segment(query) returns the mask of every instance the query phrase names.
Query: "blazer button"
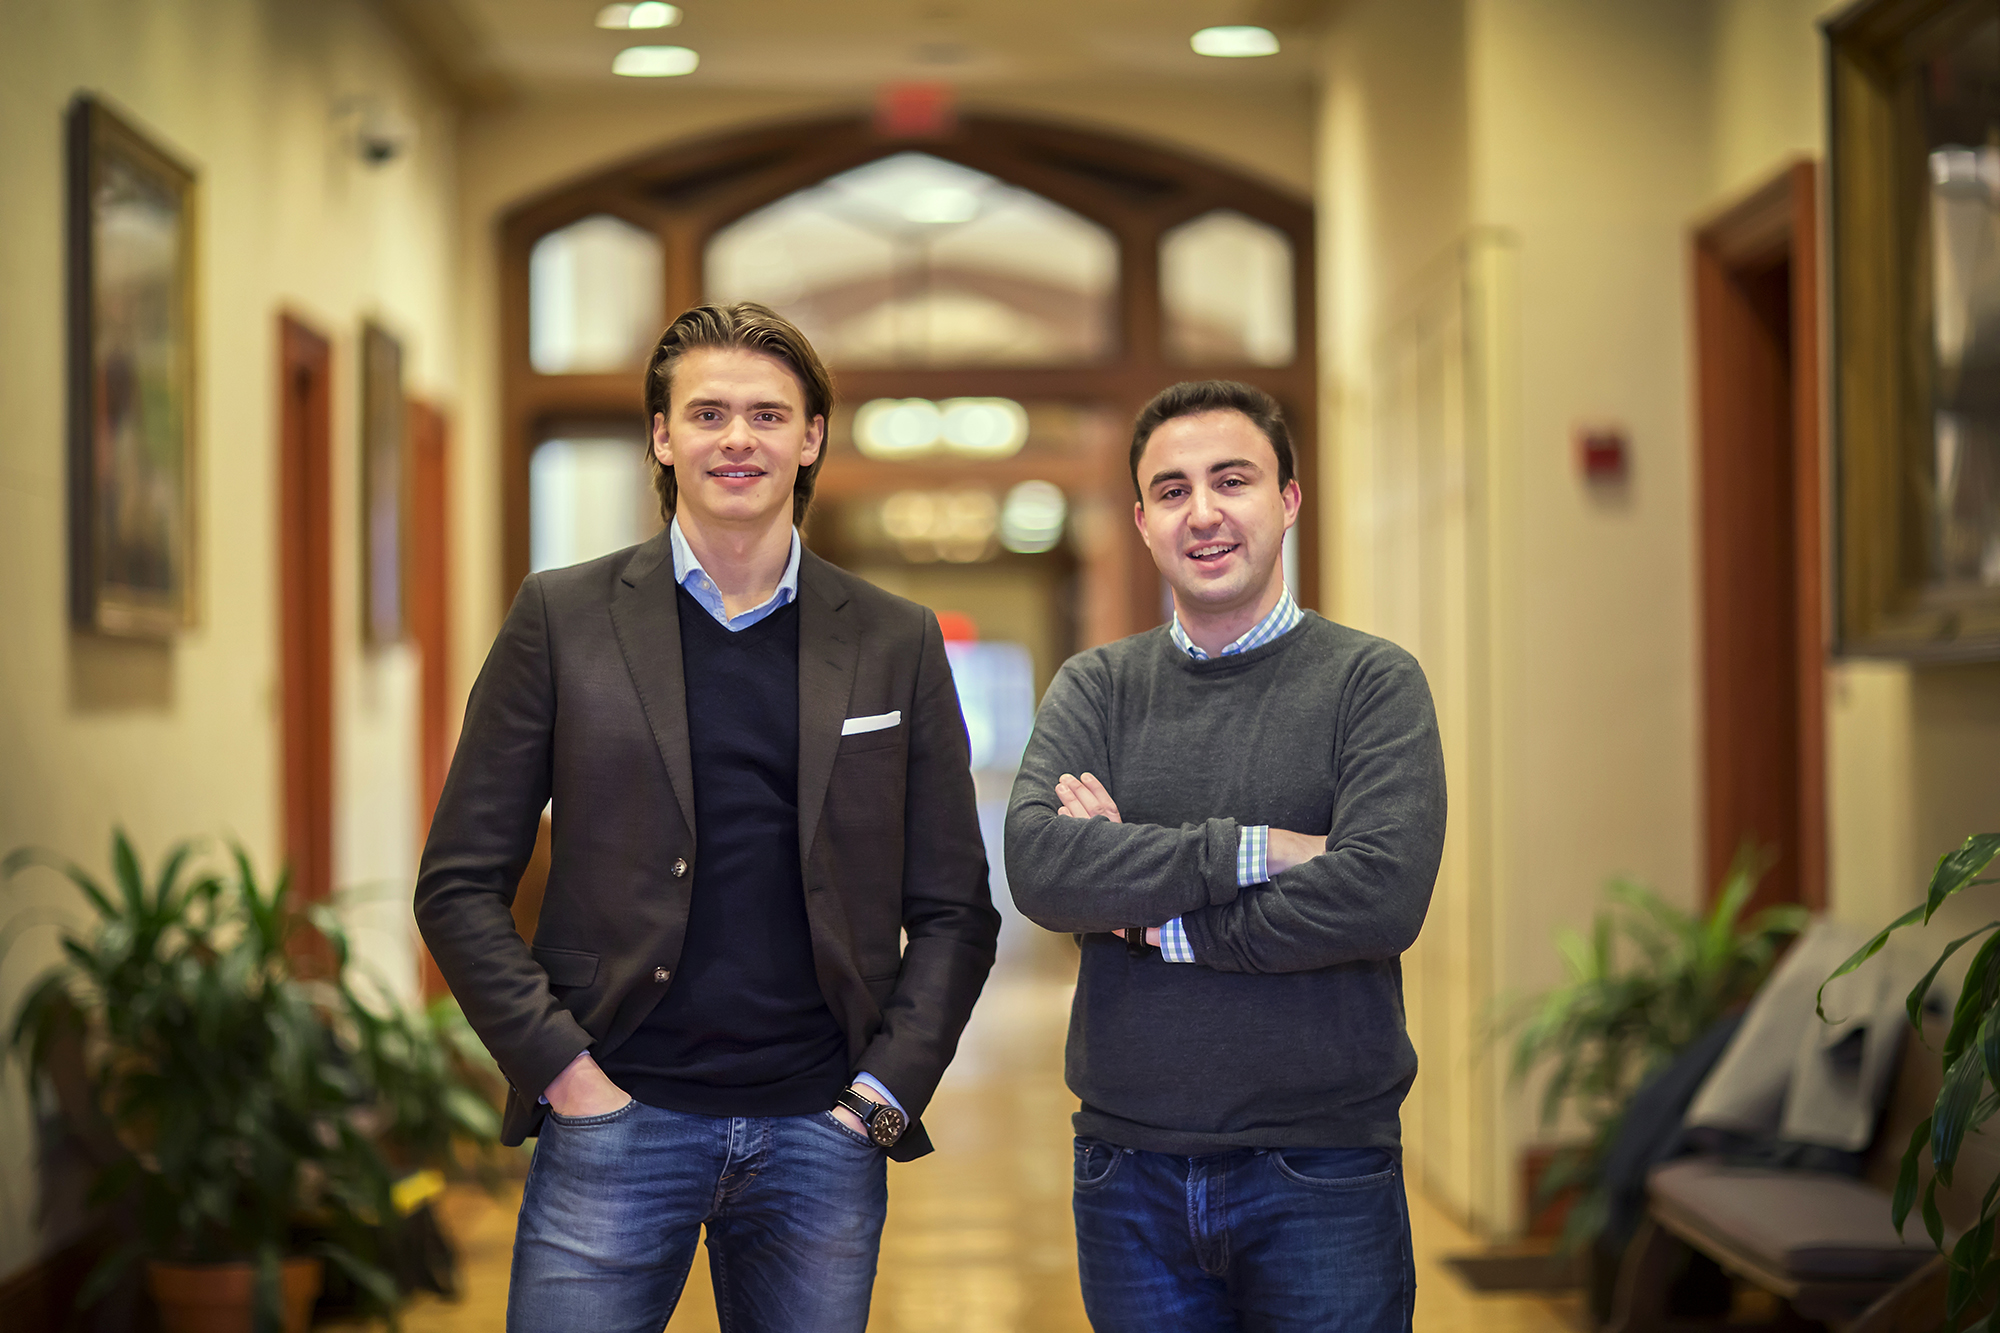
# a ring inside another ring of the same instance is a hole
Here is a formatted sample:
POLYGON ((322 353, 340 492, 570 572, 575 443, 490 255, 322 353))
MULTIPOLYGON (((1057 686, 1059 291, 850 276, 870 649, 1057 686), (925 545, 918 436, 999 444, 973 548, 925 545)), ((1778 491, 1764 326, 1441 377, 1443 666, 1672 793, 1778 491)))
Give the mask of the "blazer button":
POLYGON ((685 858, 676 858, 670 867, 670 872, 676 879, 684 876, 688 869, 688 863, 685 858))
POLYGON ((669 981, 671 974, 668 968, 662 967, 657 967, 653 975, 654 980, 658 983, 664 984, 669 981))

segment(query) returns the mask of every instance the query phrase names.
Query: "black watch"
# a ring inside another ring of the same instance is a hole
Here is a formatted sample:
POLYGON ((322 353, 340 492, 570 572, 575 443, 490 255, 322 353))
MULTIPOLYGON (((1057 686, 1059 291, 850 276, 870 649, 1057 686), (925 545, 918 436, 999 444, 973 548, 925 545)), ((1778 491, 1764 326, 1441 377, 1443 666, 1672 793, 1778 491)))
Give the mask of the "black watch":
POLYGON ((862 1121, 872 1142, 883 1148, 891 1147, 899 1140, 906 1128, 906 1116, 893 1106, 863 1097, 849 1086, 840 1090, 835 1099, 835 1104, 852 1112, 862 1121))

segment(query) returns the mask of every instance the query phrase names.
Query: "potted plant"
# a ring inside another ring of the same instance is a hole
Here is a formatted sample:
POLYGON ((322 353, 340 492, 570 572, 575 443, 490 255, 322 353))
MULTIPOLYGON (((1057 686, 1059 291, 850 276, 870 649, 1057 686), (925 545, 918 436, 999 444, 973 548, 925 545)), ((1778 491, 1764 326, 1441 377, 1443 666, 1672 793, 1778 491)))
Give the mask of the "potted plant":
POLYGON ((119 1205, 132 1233, 94 1272, 83 1297, 93 1301, 139 1260, 168 1329, 303 1330, 327 1264, 352 1283, 364 1306, 392 1316, 399 1293, 385 1263, 398 1226, 393 1189, 399 1166, 438 1151, 459 1129, 476 1136, 492 1122, 463 1104, 472 1094, 408 1018, 365 1004, 350 984, 347 942, 324 913, 314 925, 292 899, 288 874, 266 889, 239 847, 220 873, 200 869, 188 843, 175 848, 150 879, 122 831, 112 839, 113 880, 107 887, 76 865, 31 849, 15 852, 0 867, 7 880, 38 864, 61 872, 95 914, 88 928, 63 933, 61 963, 31 988, 15 1016, 11 1040, 36 1075, 68 1087, 69 1114, 98 1120, 115 1146, 92 1189, 93 1202, 119 1205))
MULTIPOLYGON (((1989 935, 1967 968, 1941 1050, 1942 1085, 1931 1114, 1914 1129, 1903 1154, 1892 1199, 1892 1218, 1900 1233, 1914 1208, 1933 1244, 1948 1261, 1945 1328, 1955 1329, 1991 1302, 2000 1283, 2000 1260, 1993 1243, 2000 1212, 2000 1180, 1969 1183, 1985 1187, 1977 1219, 1948 1247, 1936 1191, 1954 1186, 1954 1170, 1966 1139, 2000 1111, 2000 937, 1998 920, 1949 941, 1907 1000, 1908 1019, 1921 1041, 1925 1000, 1945 963, 1966 944, 1989 935), (1927 1158, 1933 1170, 1926 1181, 1921 1168, 1927 1158)), ((1937 862, 1923 901, 1888 925, 1829 976, 1828 983, 1856 969, 1880 952, 1894 933, 1910 926, 1926 926, 1944 903, 1966 888, 2000 881, 1982 877, 2000 851, 2000 832, 1974 835, 1937 862)), ((1979 1316, 1970 1328, 1990 1333, 2000 1312, 1979 1316)))
POLYGON ((1566 1251, 1595 1236, 1604 1224, 1608 1204, 1600 1170, 1631 1097, 1643 1081, 1754 992, 1768 974, 1782 945, 1804 928, 1808 916, 1800 906, 1776 906, 1742 919, 1760 873, 1752 856, 1740 856, 1706 916, 1682 912, 1643 884, 1620 878, 1605 888, 1613 910, 1598 912, 1589 938, 1567 927, 1555 939, 1567 974, 1564 983, 1521 1004, 1509 1024, 1518 1028, 1511 1069, 1517 1081, 1542 1065, 1551 1067, 1539 1105, 1543 1126, 1553 1125, 1567 1107, 1585 1128, 1584 1142, 1557 1154, 1541 1181, 1542 1200, 1566 1188, 1577 1191, 1559 1243, 1566 1251))

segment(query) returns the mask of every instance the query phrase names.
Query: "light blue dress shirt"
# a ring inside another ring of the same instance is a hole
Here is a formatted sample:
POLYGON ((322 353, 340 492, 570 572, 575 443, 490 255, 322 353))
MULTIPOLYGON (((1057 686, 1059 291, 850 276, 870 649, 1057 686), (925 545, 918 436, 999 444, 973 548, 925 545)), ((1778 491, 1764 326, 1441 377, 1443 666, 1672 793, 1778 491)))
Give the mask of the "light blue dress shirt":
MULTIPOLYGON (((1218 656, 1235 655, 1267 644, 1300 624, 1304 613, 1287 587, 1272 611, 1245 634, 1223 648, 1218 656)), ((1267 881, 1269 825, 1254 825, 1241 828, 1237 865, 1239 888, 1267 881)), ((1192 963, 1196 961, 1182 921, 1178 916, 1160 926, 1162 956, 1167 962, 1192 963)), ((1209 655, 1188 637, 1176 614, 1168 630, 1174 643, 1196 661, 1209 661, 1209 655)))

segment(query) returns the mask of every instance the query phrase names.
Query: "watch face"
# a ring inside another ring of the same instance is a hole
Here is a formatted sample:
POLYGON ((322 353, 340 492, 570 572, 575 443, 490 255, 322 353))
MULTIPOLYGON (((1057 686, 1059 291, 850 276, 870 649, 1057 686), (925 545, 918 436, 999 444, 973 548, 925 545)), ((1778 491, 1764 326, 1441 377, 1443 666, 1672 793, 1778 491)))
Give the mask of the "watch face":
POLYGON ((885 1147, 893 1146, 905 1130, 905 1116, 892 1106, 880 1105, 867 1122, 871 1138, 879 1146, 885 1147))

